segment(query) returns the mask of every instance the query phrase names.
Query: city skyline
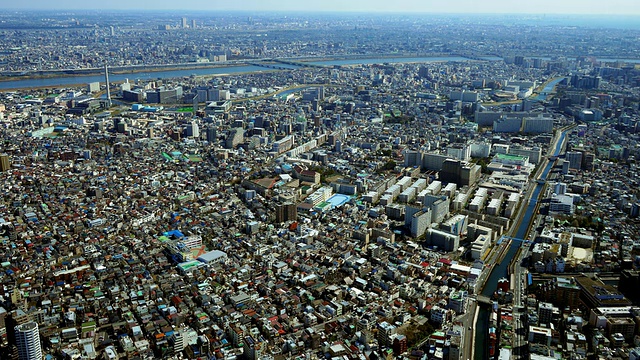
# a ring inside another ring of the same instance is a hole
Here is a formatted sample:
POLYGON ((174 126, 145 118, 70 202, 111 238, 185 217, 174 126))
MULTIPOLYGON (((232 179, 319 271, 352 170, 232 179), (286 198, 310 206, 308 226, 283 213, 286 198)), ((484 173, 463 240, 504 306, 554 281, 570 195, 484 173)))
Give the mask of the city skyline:
POLYGON ((0 9, 25 10, 136 10, 140 9, 155 10, 167 10, 188 11, 192 10, 215 11, 274 11, 335 12, 372 12, 451 13, 524 14, 563 14, 634 15, 640 15, 640 3, 630 0, 610 0, 605 6, 601 1, 589 0, 582 1, 574 0, 568 0, 560 3, 552 0, 542 0, 530 3, 523 3, 504 0, 496 0, 488 2, 482 2, 471 0, 461 0, 454 3, 446 3, 431 1, 409 0, 402 0, 391 3, 380 0, 356 0, 346 3, 335 0, 328 0, 312 4, 289 0, 274 1, 247 0, 240 3, 214 2, 205 2, 197 0, 185 0, 181 2, 179 9, 174 1, 161 0, 159 1, 143 0, 133 3, 120 1, 105 3, 89 3, 77 0, 62 0, 55 2, 44 0, 33 0, 26 3, 9 2, 4 0, 0 2, 0 9))

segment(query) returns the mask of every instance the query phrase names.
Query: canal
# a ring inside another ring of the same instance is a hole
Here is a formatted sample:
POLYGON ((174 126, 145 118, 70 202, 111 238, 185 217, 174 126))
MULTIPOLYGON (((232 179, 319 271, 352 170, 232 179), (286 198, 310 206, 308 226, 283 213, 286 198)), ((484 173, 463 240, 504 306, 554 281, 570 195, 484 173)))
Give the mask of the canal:
MULTIPOLYGON (((517 251, 524 243, 520 241, 512 241, 511 245, 504 258, 500 263, 495 264, 491 273, 486 282, 481 294, 485 296, 489 297, 496 291, 499 278, 507 277, 507 271, 510 264, 517 251)), ((488 358, 488 347, 487 336, 489 325, 490 308, 486 306, 479 306, 478 310, 478 317, 475 330, 475 353, 474 358, 477 360, 483 360, 488 358)), ((544 184, 537 183, 534 189, 524 215, 514 237, 520 239, 525 239, 527 235, 527 231, 534 218, 536 207, 540 193, 544 189, 544 184)), ((562 133, 552 155, 557 156, 561 152, 566 133, 562 133)), ((549 173, 555 162, 550 160, 547 164, 539 178, 545 181, 549 173)))
POLYGON ((564 78, 566 77, 560 77, 551 81, 547 84, 545 86, 541 91, 533 100, 541 101, 545 101, 549 93, 551 93, 557 84, 566 79, 564 78))

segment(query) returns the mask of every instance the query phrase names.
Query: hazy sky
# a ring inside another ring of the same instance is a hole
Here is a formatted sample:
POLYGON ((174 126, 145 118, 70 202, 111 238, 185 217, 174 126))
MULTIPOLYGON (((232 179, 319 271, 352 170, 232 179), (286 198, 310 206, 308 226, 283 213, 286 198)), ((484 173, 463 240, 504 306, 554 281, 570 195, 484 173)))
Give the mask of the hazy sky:
POLYGON ((89 0, 28 0, 24 1, 0 0, 0 9, 144 9, 167 10, 235 10, 258 11, 326 11, 397 12, 466 13, 519 13, 552 14, 611 14, 640 15, 640 1, 636 0, 471 0, 308 0, 169 0, 105 0, 101 1, 89 0))

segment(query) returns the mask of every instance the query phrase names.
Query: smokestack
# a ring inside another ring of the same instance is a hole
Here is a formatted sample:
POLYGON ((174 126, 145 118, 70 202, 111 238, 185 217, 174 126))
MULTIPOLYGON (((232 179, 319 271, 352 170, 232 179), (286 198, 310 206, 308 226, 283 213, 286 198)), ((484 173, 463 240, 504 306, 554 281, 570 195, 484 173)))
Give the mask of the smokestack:
POLYGON ((108 67, 105 63, 105 75, 106 91, 107 97, 108 107, 111 107, 111 101, 110 86, 108 74, 108 67))

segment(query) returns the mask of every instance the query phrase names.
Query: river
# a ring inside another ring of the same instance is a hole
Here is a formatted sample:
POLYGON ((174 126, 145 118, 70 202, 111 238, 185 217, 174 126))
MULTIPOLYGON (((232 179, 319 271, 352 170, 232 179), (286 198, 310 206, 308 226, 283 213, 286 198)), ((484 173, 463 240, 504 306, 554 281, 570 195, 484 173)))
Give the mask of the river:
MULTIPOLYGON (((279 71, 272 69, 251 65, 243 65, 239 66, 225 66, 214 68, 209 68, 174 70, 152 71, 136 73, 119 73, 121 74, 109 73, 110 82, 119 82, 128 79, 135 81, 136 79, 147 80, 187 77, 192 75, 203 76, 244 73, 252 73, 268 71, 279 71)), ((81 84, 87 84, 93 82, 104 82, 104 75, 90 75, 62 76, 38 79, 28 79, 5 81, 0 81, 0 90, 37 88, 46 87, 67 86, 81 84)), ((338 60, 326 60, 322 61, 308 62, 308 64, 330 66, 364 64, 437 62, 474 61, 470 59, 458 56, 450 56, 446 57, 421 57, 373 58, 338 60)), ((283 67, 298 68, 292 65, 282 64, 277 64, 277 66, 283 67)), ((487 57, 481 59, 496 62, 497 58, 487 57)))
MULTIPOLYGON (((496 291, 498 280, 507 276, 507 271, 510 264, 517 251, 524 243, 520 241, 513 241, 503 260, 494 265, 493 269, 485 284, 481 294, 489 297, 496 291)), ((487 337, 489 322, 490 309, 485 306, 479 306, 478 310, 478 318, 475 329, 475 354, 474 358, 477 360, 483 360, 487 358, 487 337)), ((533 219, 539 195, 545 185, 537 183, 534 189, 532 195, 521 222, 514 237, 518 239, 525 239, 527 235, 527 231, 533 219)), ((563 146, 566 133, 562 132, 553 154, 555 156, 559 155, 563 146)), ((549 160, 539 179, 545 180, 556 161, 549 160)))
POLYGON ((565 79, 565 77, 560 77, 551 81, 547 84, 545 86, 542 90, 533 100, 541 101, 545 101, 548 95, 548 94, 552 92, 556 85, 565 79))
MULTIPOLYGON (((110 82, 118 82, 127 79, 133 80, 137 79, 148 80, 163 78, 176 78, 194 75, 202 76, 207 75, 217 75, 238 73, 267 71, 267 68, 251 65, 245 65, 241 66, 235 66, 200 69, 170 70, 152 72, 146 72, 119 74, 109 73, 110 82)), ((37 79, 31 79, 4 81, 0 81, 0 90, 31 88, 46 87, 65 86, 79 84, 87 84, 93 82, 104 82, 104 75, 79 75, 77 76, 65 76, 37 79)))

